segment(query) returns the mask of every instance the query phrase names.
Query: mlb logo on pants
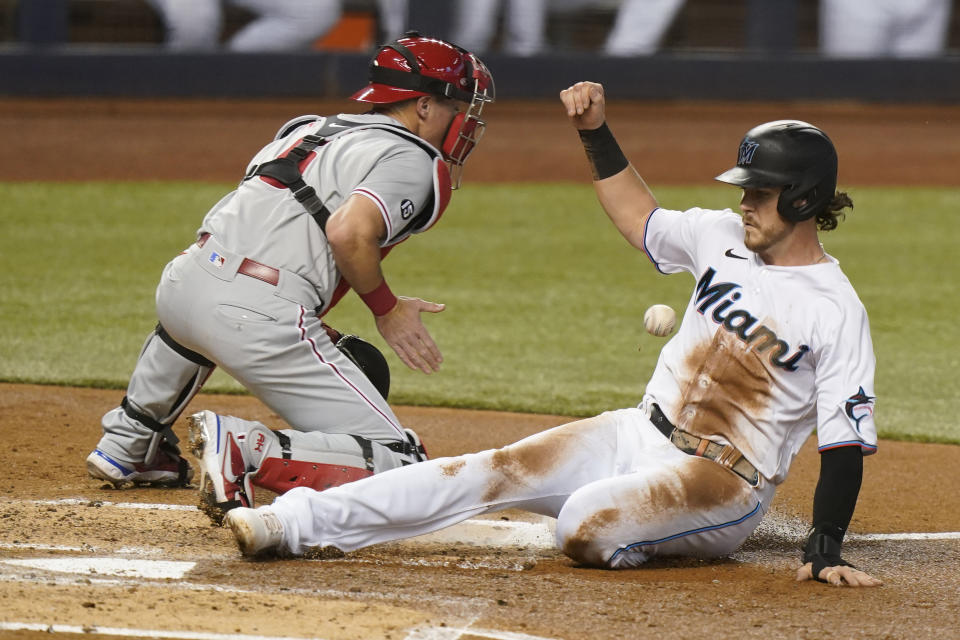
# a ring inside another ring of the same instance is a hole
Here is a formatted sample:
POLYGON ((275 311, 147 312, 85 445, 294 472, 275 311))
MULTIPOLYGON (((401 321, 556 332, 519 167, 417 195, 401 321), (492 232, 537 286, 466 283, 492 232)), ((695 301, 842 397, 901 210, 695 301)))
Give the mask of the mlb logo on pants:
POLYGON ((225 260, 225 258, 216 252, 212 252, 209 258, 209 261, 219 268, 223 267, 225 260))

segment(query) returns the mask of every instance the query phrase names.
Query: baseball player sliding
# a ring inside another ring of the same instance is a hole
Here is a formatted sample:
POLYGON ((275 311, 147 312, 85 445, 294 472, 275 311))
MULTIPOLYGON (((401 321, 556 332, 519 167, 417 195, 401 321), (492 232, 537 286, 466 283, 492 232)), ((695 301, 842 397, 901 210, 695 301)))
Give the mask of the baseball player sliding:
POLYGON ((559 426, 498 449, 413 465, 322 492, 300 487, 257 509, 237 508, 226 516, 244 555, 274 552, 299 554, 312 547, 332 546, 345 551, 435 530, 483 513, 516 507, 556 518, 557 545, 568 556, 586 566, 632 568, 659 554, 711 557, 732 553, 759 524, 802 444, 816 428, 822 467, 814 502, 813 521, 797 578, 854 586, 876 586, 881 582, 841 559, 841 545, 859 493, 863 456, 877 451, 873 415, 874 358, 866 312, 835 259, 825 253, 817 232, 834 228, 843 209, 853 204, 846 194, 836 191, 837 155, 825 133, 804 122, 785 120, 758 125, 742 138, 735 167, 717 177, 742 188, 741 213, 693 208, 683 212, 662 209, 607 129, 603 86, 583 81, 561 92, 562 102, 586 149, 600 202, 621 234, 663 273, 690 272, 697 279, 679 330, 663 349, 640 405, 559 426))
POLYGON ((370 83, 352 97, 373 109, 360 115, 304 116, 288 122, 250 162, 240 185, 211 208, 198 230, 196 242, 165 266, 156 295, 159 324, 144 345, 121 405, 102 417, 103 437, 86 461, 90 476, 116 483, 186 484, 193 476, 170 427, 218 365, 283 418, 294 429, 274 432, 259 424, 235 419, 228 430, 204 422, 204 413, 191 419, 191 444, 206 468, 201 485, 214 518, 232 506, 251 504, 252 484, 278 491, 300 485, 323 488, 424 459, 426 455, 416 434, 402 426, 386 401, 386 388, 367 377, 355 347, 345 346, 321 319, 351 287, 373 312, 379 333, 407 366, 430 374, 439 368, 443 356, 421 320, 421 312, 442 312, 444 305, 394 294, 385 280, 381 261, 392 248, 437 223, 460 181, 462 168, 485 128, 480 111, 495 97, 492 75, 476 56, 447 42, 411 33, 380 49, 370 65, 370 83))

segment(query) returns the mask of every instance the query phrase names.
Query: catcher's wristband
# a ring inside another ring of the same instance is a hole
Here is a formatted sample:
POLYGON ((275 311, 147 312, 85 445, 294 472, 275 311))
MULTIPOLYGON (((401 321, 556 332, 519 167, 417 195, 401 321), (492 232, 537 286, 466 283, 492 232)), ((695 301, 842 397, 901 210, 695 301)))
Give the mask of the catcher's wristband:
POLYGON ((629 164, 620 147, 606 123, 603 123, 599 128, 591 130, 578 130, 579 134, 592 170, 594 180, 602 180, 618 173, 625 169, 629 164))
POLYGON ((385 280, 382 280, 379 286, 371 291, 363 294, 358 294, 362 301, 365 303, 375 316, 382 316, 387 314, 395 307, 398 302, 397 298, 390 289, 385 280))

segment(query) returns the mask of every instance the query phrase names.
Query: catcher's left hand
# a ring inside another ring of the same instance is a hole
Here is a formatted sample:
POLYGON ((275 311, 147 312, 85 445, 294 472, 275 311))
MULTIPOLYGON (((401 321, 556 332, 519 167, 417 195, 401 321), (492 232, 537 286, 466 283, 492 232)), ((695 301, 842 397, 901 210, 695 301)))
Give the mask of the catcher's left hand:
MULTIPOLYGON (((819 580, 836 586, 869 587, 879 586, 883 584, 881 580, 851 566, 827 566, 820 571, 819 580)), ((814 579, 812 562, 807 562, 797 572, 796 577, 797 581, 804 581, 814 579)))

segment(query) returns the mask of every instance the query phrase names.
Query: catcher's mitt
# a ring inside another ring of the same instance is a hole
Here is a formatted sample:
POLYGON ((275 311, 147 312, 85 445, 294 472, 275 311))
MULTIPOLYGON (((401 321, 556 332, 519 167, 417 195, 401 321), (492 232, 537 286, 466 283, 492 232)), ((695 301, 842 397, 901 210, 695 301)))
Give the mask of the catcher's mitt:
POLYGON ((355 335, 342 333, 323 322, 322 326, 330 339, 339 350, 361 369, 384 399, 388 398, 390 383, 390 373, 388 364, 382 353, 373 345, 355 335))
POLYGON ((385 400, 387 400, 390 386, 390 373, 388 364, 382 353, 373 345, 355 335, 343 334, 324 324, 325 329, 337 348, 353 362, 367 377, 385 400))

